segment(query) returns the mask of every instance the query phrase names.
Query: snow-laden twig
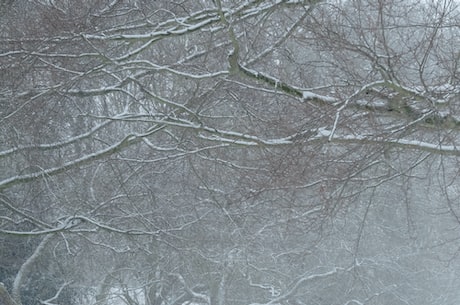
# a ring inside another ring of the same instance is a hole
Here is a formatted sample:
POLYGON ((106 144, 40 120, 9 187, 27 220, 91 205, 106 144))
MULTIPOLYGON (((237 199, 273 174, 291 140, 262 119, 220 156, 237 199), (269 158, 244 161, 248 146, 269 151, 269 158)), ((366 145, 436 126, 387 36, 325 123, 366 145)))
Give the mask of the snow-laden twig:
POLYGON ((191 79, 198 79, 196 80, 214 78, 229 75, 228 71, 225 70, 200 74, 194 74, 187 72, 177 70, 172 68, 168 66, 163 66, 159 65, 147 60, 134 60, 123 64, 126 65, 130 65, 137 66, 144 65, 145 68, 149 70, 160 71, 165 71, 170 73, 174 75, 180 76, 191 79))
POLYGON ((375 138, 365 135, 331 135, 333 131, 321 128, 316 136, 310 140, 313 141, 323 139, 330 139, 331 142, 341 143, 350 143, 373 144, 390 144, 396 146, 424 151, 432 152, 440 154, 443 154, 460 156, 459 146, 453 145, 436 144, 424 141, 418 140, 413 140, 401 138, 375 138))
POLYGON ((74 143, 78 141, 89 137, 94 134, 102 128, 108 125, 114 121, 110 120, 102 123, 96 126, 90 130, 82 134, 69 138, 66 140, 58 142, 43 144, 35 144, 19 146, 17 147, 2 151, 0 151, 0 157, 5 157, 18 152, 25 150, 48 150, 60 148, 74 143))
MULTIPOLYGON (((46 229, 27 231, 20 231, 0 229, 0 234, 5 234, 19 236, 31 236, 50 235, 55 233, 59 233, 64 231, 68 231, 78 226, 81 222, 81 218, 71 216, 58 223, 60 224, 55 227, 52 227, 47 224, 41 225, 42 221, 33 221, 34 224, 42 227, 46 227, 46 229)), ((19 214, 26 217, 23 213, 19 214)))
POLYGON ((184 27, 172 26, 170 28, 164 29, 159 30, 144 34, 127 34, 105 35, 98 35, 88 34, 84 35, 85 39, 92 40, 134 40, 138 41, 147 40, 157 39, 162 37, 179 36, 201 29, 214 23, 220 20, 219 16, 208 14, 207 18, 200 20, 202 21, 196 22, 190 20, 188 26, 184 27))
POLYGON ((18 215, 25 218, 26 219, 36 226, 40 227, 41 228, 51 229, 52 227, 48 224, 22 210, 12 204, 7 197, 2 195, 1 197, 0 195, 0 203, 9 210, 18 215))
POLYGON ((135 143, 138 143, 144 137, 148 136, 149 132, 144 134, 130 134, 126 135, 123 139, 108 147, 74 160, 67 162, 60 166, 55 167, 41 170, 30 174, 19 175, 11 177, 0 182, 0 190, 3 190, 17 184, 32 181, 42 177, 51 176, 55 175, 76 167, 80 166, 84 164, 101 158, 115 153, 135 143))
POLYGON ((290 289, 284 293, 283 293, 277 297, 272 299, 268 302, 260 304, 261 303, 253 303, 249 305, 273 305, 282 303, 294 294, 301 286, 307 282, 318 279, 325 278, 338 274, 340 272, 344 272, 349 271, 355 267, 353 266, 346 269, 339 267, 335 267, 328 271, 321 273, 317 273, 306 276, 303 276, 294 281, 290 289))
POLYGON ((71 283, 69 282, 64 282, 60 287, 54 296, 46 300, 42 301, 40 301, 41 304, 46 305, 59 305, 56 303, 51 303, 54 301, 58 298, 64 289, 66 287, 71 283))

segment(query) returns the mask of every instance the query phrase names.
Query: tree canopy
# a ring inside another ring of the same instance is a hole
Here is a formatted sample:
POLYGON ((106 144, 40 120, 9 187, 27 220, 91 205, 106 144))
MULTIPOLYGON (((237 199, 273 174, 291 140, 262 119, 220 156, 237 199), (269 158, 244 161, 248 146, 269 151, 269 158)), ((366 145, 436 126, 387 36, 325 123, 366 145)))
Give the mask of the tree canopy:
POLYGON ((237 304, 292 305, 315 304, 455 304, 459 299, 458 260, 460 217, 458 171, 460 116, 460 2, 453 0, 427 1, 405 0, 249 0, 149 1, 141 0, 41 1, 5 1, 0 4, 0 277, 0 296, 18 304, 125 304, 130 305, 237 304))

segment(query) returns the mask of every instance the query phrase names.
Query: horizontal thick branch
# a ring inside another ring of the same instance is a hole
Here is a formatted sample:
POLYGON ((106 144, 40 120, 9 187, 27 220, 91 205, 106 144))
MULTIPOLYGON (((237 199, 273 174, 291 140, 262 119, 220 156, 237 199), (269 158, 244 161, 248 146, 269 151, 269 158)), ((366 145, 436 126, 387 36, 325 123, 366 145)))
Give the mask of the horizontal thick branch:
POLYGON ((15 176, 4 180, 0 182, 0 192, 8 188, 18 184, 33 181, 37 179, 42 177, 53 176, 71 169, 76 168, 80 166, 113 154, 123 149, 141 141, 142 137, 149 135, 145 134, 143 135, 129 135, 125 136, 122 140, 106 148, 98 151, 91 154, 86 155, 78 159, 67 162, 60 166, 55 167, 39 171, 29 174, 15 176))
MULTIPOLYGON (((460 152, 456 145, 447 145, 403 138, 397 139, 389 137, 376 137, 360 135, 350 135, 336 134, 326 128, 319 128, 315 130, 307 130, 286 137, 270 139, 265 139, 256 135, 215 128, 176 118, 167 118, 161 119, 150 119, 149 121, 155 126, 159 125, 173 127, 195 131, 198 137, 205 140, 235 145, 252 147, 283 146, 303 142, 306 144, 321 141, 349 144, 353 143, 366 144, 390 144, 394 146, 431 152, 441 154, 460 156, 460 152)), ((4 190, 15 185, 32 181, 45 177, 53 176, 80 166, 111 155, 140 142, 144 138, 149 136, 158 130, 154 127, 141 134, 128 134, 123 139, 108 147, 82 157, 78 159, 67 162, 59 166, 38 171, 33 173, 11 177, 0 182, 0 191, 4 190)))
POLYGON ((24 145, 2 151, 0 151, 0 157, 5 157, 16 153, 21 151, 28 150, 47 150, 58 149, 74 143, 87 138, 94 134, 102 128, 113 122, 114 121, 110 120, 100 124, 96 126, 90 130, 84 133, 74 137, 72 137, 66 140, 52 143, 44 144, 36 144, 24 145))

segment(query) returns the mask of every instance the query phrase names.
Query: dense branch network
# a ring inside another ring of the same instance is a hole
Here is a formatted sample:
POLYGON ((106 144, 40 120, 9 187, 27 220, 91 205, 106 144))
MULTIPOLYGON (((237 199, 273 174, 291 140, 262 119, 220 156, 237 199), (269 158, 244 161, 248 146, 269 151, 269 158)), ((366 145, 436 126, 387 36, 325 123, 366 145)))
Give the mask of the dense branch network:
MULTIPOLYGON (((435 53, 436 41, 455 29, 448 13, 438 13, 434 29, 424 20, 406 24, 392 7, 372 7, 369 1, 308 1, 293 0, 253 1, 106 1, 82 2, 89 8, 65 7, 54 1, 27 4, 42 7, 35 17, 45 21, 42 29, 5 27, 9 36, 1 37, 0 64, 5 85, 0 88, 0 143, 0 238, 34 241, 11 283, 14 298, 20 301, 26 278, 33 273, 33 265, 45 256, 57 262, 53 272, 72 268, 73 262, 91 262, 93 252, 101 270, 87 278, 80 275, 95 266, 80 264, 74 280, 67 273, 41 301, 49 305, 64 297, 66 290, 87 287, 98 304, 114 295, 128 304, 147 302, 154 304, 196 302, 204 304, 302 304, 300 299, 331 289, 321 281, 346 285, 352 277, 361 278, 364 289, 347 286, 347 296, 317 303, 365 304, 375 297, 398 296, 398 291, 385 281, 395 278, 388 269, 389 262, 376 255, 369 259, 371 267, 358 264, 360 236, 356 242, 346 234, 365 231, 372 204, 386 196, 379 193, 387 184, 404 185, 430 160, 455 160, 460 154, 457 134, 460 124, 457 107, 460 90, 455 70, 448 59, 449 47, 435 53), (420 35, 411 46, 405 46, 400 38, 420 35), (384 269, 381 283, 373 280, 374 269, 384 269), (453 70, 451 77, 433 77, 441 70, 453 70), (73 8, 80 19, 70 17, 73 8), (332 260, 327 252, 336 253, 332 260)), ((389 228, 399 233, 399 228, 382 222, 370 240, 389 228)), ((0 285, 0 298, 8 304, 7 291, 0 285)), ((455 190, 444 188, 445 193, 456 201, 455 190)), ((404 252, 407 244, 399 245, 394 253, 404 252)), ((451 179, 446 168, 439 179, 451 179)), ((414 13, 405 12, 407 19, 421 17, 414 13)), ((407 226, 412 230, 408 204, 407 226)), ((451 203, 449 213, 456 214, 456 207, 451 203)), ((452 48, 452 54, 459 61, 458 50, 452 48)))

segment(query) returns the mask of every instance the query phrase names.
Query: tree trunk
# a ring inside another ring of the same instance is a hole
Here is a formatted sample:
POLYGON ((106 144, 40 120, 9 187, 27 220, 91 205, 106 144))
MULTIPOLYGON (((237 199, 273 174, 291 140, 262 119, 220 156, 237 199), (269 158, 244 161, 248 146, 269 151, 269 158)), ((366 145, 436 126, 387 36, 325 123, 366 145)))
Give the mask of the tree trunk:
POLYGON ((0 283, 0 305, 18 305, 13 299, 8 292, 6 288, 3 283, 0 283))
POLYGON ((24 278, 25 280, 31 272, 35 262, 45 248, 48 242, 52 239, 53 235, 51 234, 44 237, 44 238, 37 247, 31 256, 26 260, 17 273, 17 274, 13 283, 12 293, 12 297, 15 301, 14 305, 21 305, 21 294, 20 290, 24 282, 24 278))

